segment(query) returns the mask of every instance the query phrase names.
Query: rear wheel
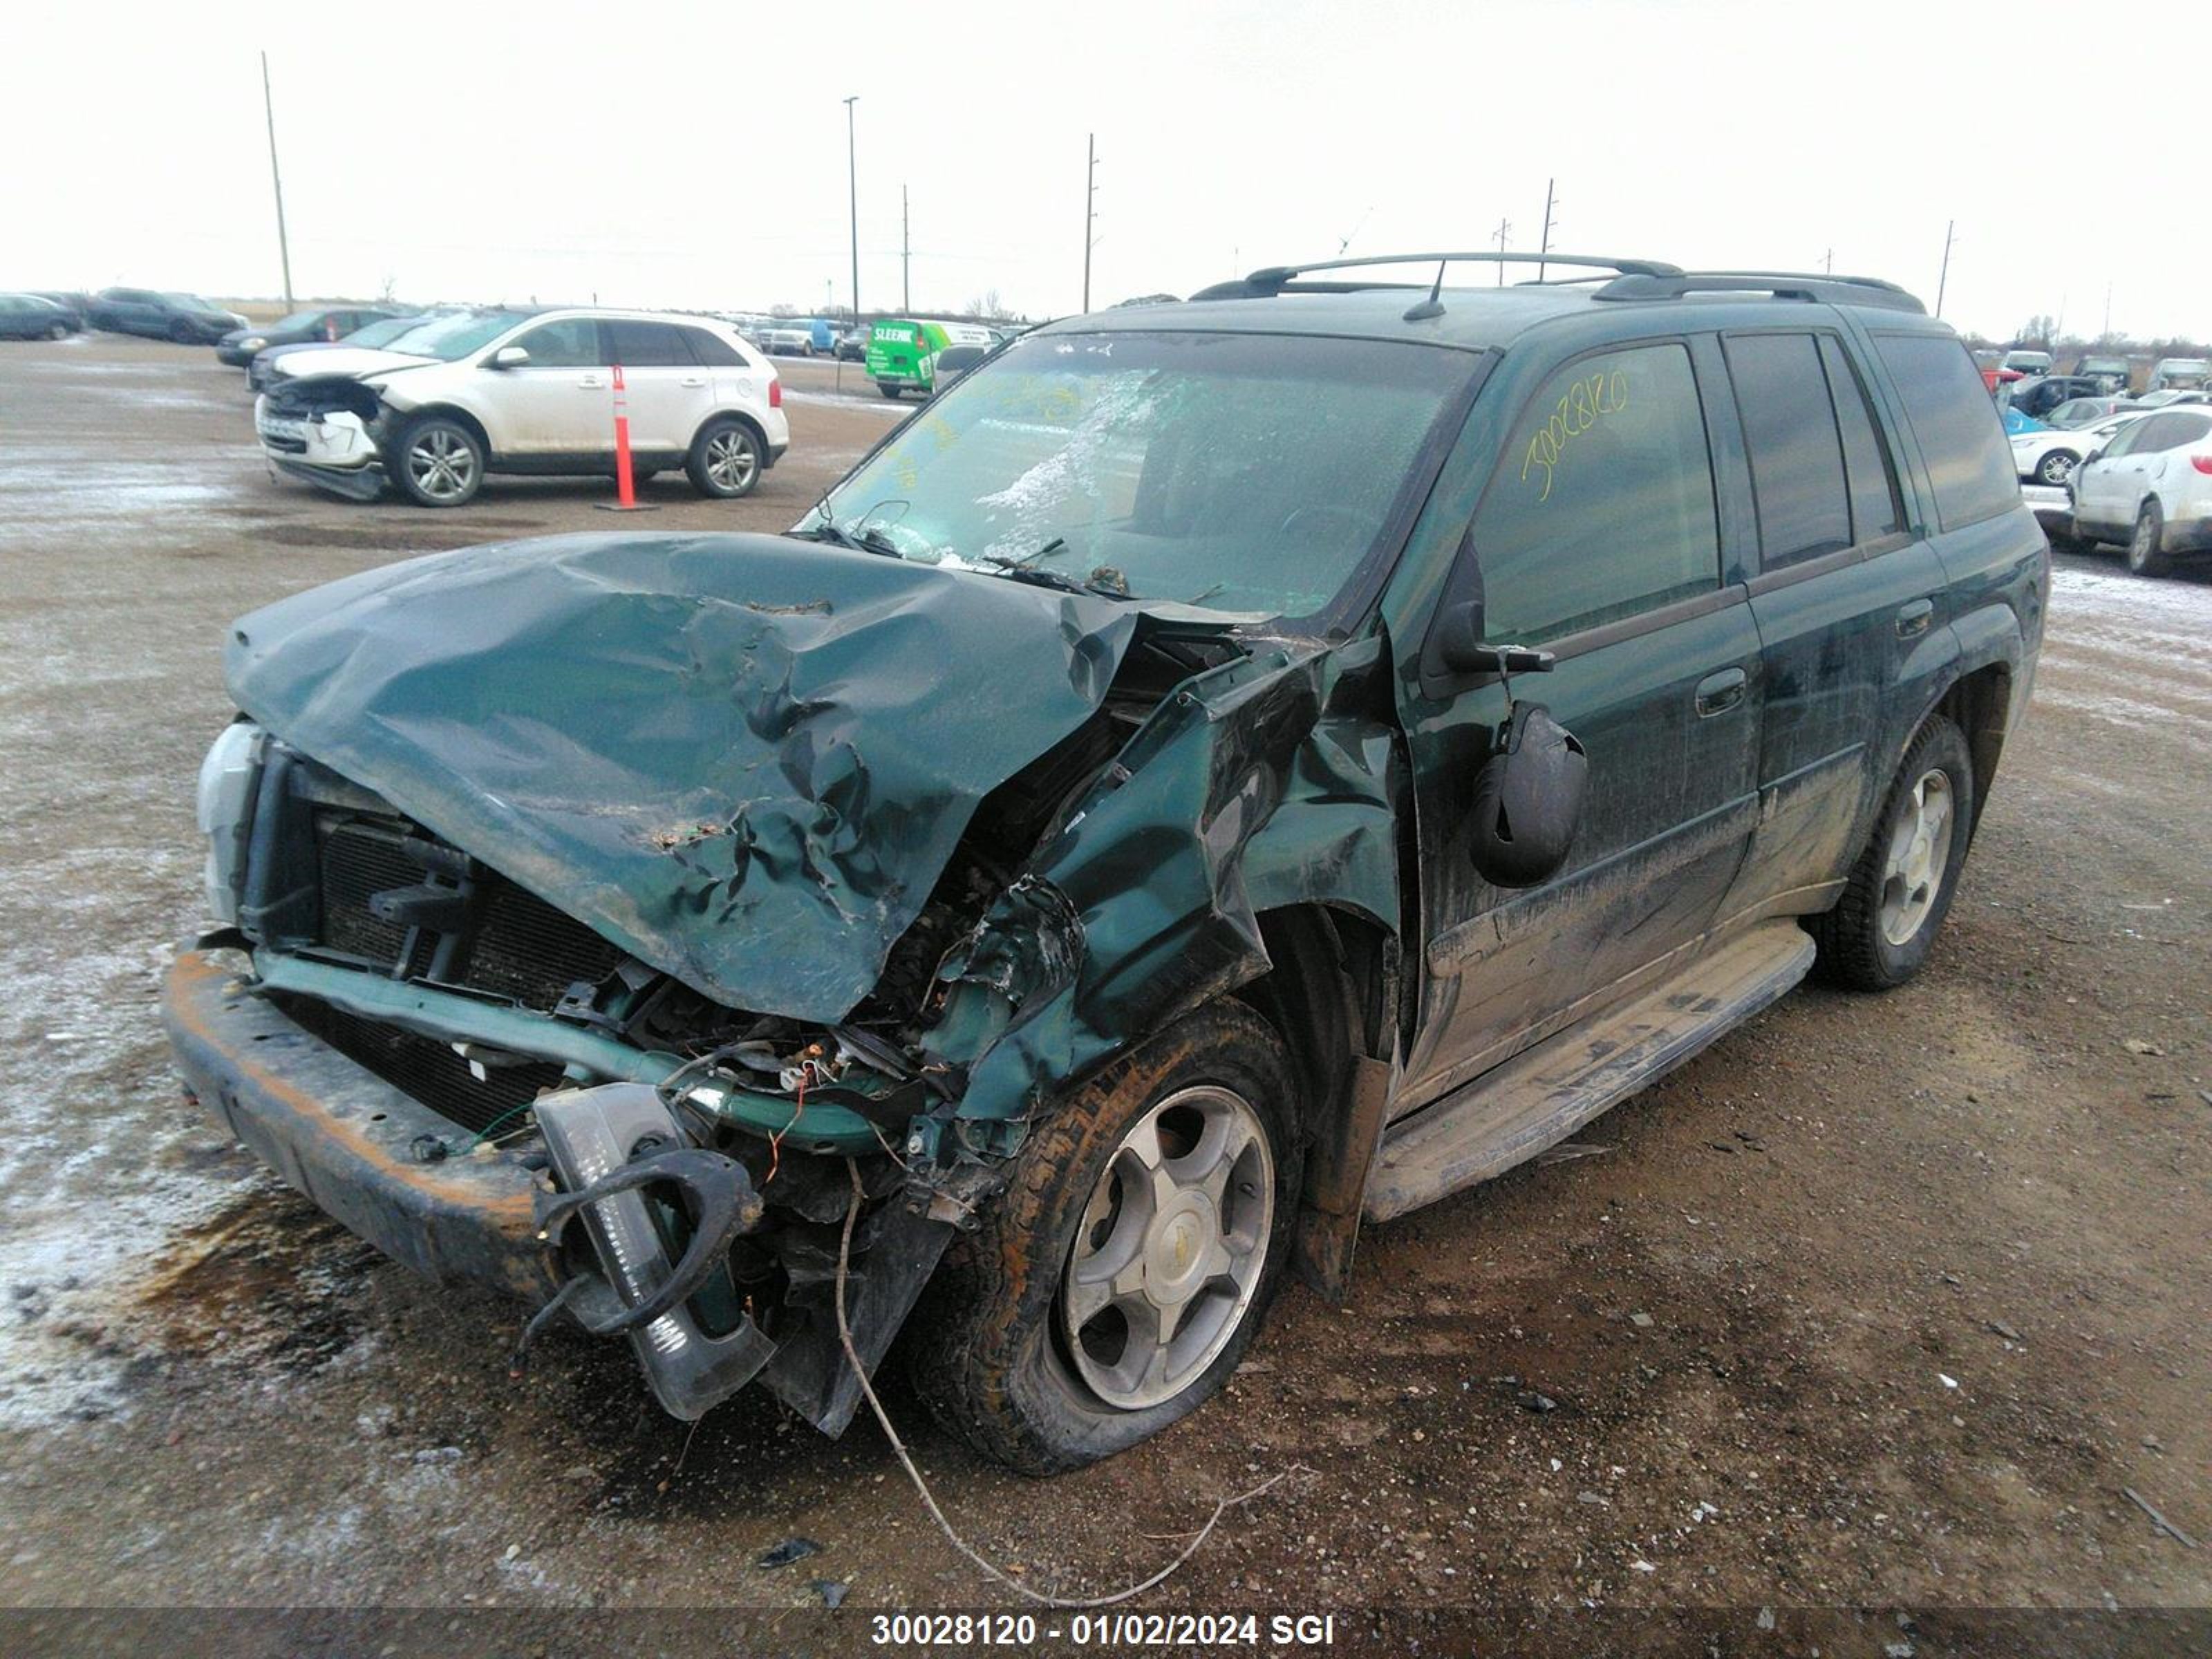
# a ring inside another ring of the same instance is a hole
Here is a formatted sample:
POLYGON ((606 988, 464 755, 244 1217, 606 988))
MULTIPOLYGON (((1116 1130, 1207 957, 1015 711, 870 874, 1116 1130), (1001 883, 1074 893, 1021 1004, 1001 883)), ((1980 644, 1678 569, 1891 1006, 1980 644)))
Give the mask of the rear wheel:
POLYGON ((1867 843, 1834 909, 1812 921, 1820 972, 1832 981, 1861 990, 1885 990, 1903 983, 1919 971, 1948 914, 1967 853, 1976 800, 1972 757, 1963 734, 1948 716, 1932 714, 1906 750, 1867 843))
POLYGON ((2063 486, 2070 479, 2079 460, 2073 453, 2063 451, 2053 451, 2044 456, 2038 463, 2034 470, 2036 482, 2049 486, 2063 486))
POLYGON ((878 389, 882 396, 890 400, 899 400, 902 395, 902 387, 897 384, 878 381, 878 389))
POLYGON ((167 331, 169 339, 175 343, 182 344, 191 344, 195 343, 195 332, 188 323, 180 319, 172 323, 167 331))
POLYGON ((685 465, 688 476, 699 495, 717 499, 736 499, 749 494, 757 484, 763 467, 760 442, 750 427, 734 417, 724 416, 709 422, 696 437, 685 465))
POLYGON ((386 471, 401 489, 416 504, 434 507, 456 507, 471 501, 481 487, 485 466, 484 448, 469 428, 449 417, 433 416, 410 423, 400 434, 386 471))
POLYGON ((2161 577, 2170 573, 2171 557, 2164 547, 2162 508, 2154 496, 2145 501, 2138 514, 2126 554, 2129 568, 2136 574, 2148 577, 2161 577))
POLYGON ((1220 1389, 1257 1333, 1287 1255, 1302 1174, 1296 1073, 1279 1036, 1249 1006, 1224 1000, 1188 1015, 1054 1109, 1018 1154, 1006 1190, 953 1246, 919 1311, 908 1353, 914 1382, 945 1423, 981 1452, 1031 1475, 1060 1472, 1121 1451, 1187 1415, 1220 1389))

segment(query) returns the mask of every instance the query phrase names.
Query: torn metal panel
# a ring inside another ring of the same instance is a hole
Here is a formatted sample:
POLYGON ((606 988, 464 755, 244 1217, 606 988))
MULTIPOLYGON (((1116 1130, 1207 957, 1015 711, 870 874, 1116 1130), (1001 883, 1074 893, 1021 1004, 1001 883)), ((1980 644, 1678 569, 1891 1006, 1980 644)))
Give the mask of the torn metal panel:
POLYGON ((278 602, 238 624, 227 658, 237 702, 264 726, 647 962, 720 1003, 827 1022, 840 1019, 867 994, 933 891, 983 796, 1077 731, 1101 704, 1145 617, 1142 608, 765 535, 571 536, 476 548, 380 569, 278 602))
POLYGON ((1378 637, 1331 651, 1307 642, 1285 643, 1193 679, 1160 706, 1020 886, 994 906, 968 946, 948 963, 945 1016, 928 1041, 934 1057, 966 1076, 957 1108, 921 1127, 926 1151, 950 1120, 963 1149, 990 1157, 1018 1142, 1017 1122, 1093 1066, 1182 1011, 1268 970, 1259 912, 1302 902, 1344 906, 1396 931, 1399 898, 1395 811, 1395 749, 1387 718, 1387 650, 1378 637))

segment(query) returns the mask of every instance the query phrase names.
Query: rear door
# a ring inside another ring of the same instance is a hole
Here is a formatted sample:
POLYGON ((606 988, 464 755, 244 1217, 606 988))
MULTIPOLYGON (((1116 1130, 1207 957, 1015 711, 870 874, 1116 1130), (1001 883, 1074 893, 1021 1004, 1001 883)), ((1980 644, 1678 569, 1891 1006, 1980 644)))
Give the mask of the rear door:
POLYGON ((1620 996, 1695 945, 1733 879, 1750 833, 1756 801, 1758 641, 1743 586, 1723 560, 1711 451, 1698 380, 1686 340, 1607 348, 1571 360, 1546 377, 1522 408, 1473 520, 1461 556, 1478 561, 1487 638, 1554 652, 1553 672, 1515 678, 1510 691, 1543 705, 1584 744, 1590 763, 1586 813, 1565 868, 1547 882, 1520 892, 1492 888, 1474 872, 1467 842, 1473 783, 1510 706, 1508 687, 1495 677, 1462 684, 1422 683, 1423 703, 1401 710, 1415 768, 1425 948, 1421 1022, 1401 1102, 1410 1111, 1620 996))
POLYGON ((612 457, 611 379, 598 321, 591 318, 564 318, 541 323, 505 343, 526 349, 530 359, 518 368, 480 371, 493 378, 484 389, 486 422, 497 454, 548 461, 565 458, 612 457))
POLYGON ((710 394, 708 375, 695 360, 678 325, 650 320, 608 319, 602 325, 607 337, 611 362, 623 368, 632 447, 637 450, 672 453, 685 450, 710 394))
POLYGON ((1911 655, 1938 630, 1946 574, 1930 544, 1907 530, 1895 461, 1859 369, 1839 330, 1731 331, 1723 340, 1758 527, 1758 567, 1749 583, 1765 687, 1759 758, 1759 824, 1723 916, 1737 920, 1820 908, 1847 871, 1889 767, 1881 752, 1911 655))

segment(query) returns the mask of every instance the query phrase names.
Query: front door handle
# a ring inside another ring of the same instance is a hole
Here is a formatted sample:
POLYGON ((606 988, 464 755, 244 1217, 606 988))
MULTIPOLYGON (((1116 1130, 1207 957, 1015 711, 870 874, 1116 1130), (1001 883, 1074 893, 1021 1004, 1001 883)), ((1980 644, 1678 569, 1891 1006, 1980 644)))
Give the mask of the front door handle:
POLYGON ((586 374, 580 377, 577 384, 581 389, 604 389, 608 383, 605 378, 596 374, 586 374))
POLYGON ((1734 667, 1711 674, 1699 682, 1696 690, 1695 707, 1698 717, 1711 717, 1738 706, 1743 701, 1747 684, 1747 676, 1741 667, 1734 667))
POLYGON ((678 383, 681 386, 686 388, 696 388, 704 387, 708 382, 702 377, 683 377, 678 383))
POLYGON ((1912 639, 1926 634, 1931 623, 1934 606, 1931 599, 1923 599, 1907 604, 1900 608, 1896 616, 1895 630, 1899 639, 1912 639))

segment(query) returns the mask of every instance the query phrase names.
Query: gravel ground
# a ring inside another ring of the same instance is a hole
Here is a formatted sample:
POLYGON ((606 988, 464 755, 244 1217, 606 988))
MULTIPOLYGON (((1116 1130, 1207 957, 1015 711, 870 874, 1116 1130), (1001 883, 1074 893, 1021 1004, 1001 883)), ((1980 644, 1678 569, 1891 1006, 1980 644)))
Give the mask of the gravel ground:
MULTIPOLYGON (((1785 1631, 1825 1607, 2203 1608, 2212 1594, 2212 1336, 2203 1243, 2212 1228, 2207 1000, 2212 584, 2131 580, 2112 558, 2062 556, 2033 718, 2008 755, 1946 936, 1922 980, 1885 999, 1804 990, 1583 1133, 1599 1154, 1524 1170, 1366 1236, 1348 1306, 1290 1291, 1228 1396, 1139 1450, 1075 1476, 1036 1484, 976 1463, 893 1387, 888 1398, 951 1516, 1030 1583, 1096 1594, 1164 1563, 1219 1498, 1282 1474, 1139 1607, 1330 1613, 1389 1646, 1364 1609, 1449 1610, 1560 1609, 1778 1609, 1785 1631), (2156 1529, 2130 1488, 2198 1547, 2156 1529)), ((328 500, 261 465, 241 376, 202 351, 101 337, 0 350, 0 968, 7 1079, 0 1107, 0 1511, 8 1516, 0 1607, 368 1606, 550 1610, 526 1650, 592 1609, 742 1608, 788 1651, 864 1642, 872 1609, 1018 1607, 945 1547, 872 1425, 831 1443, 753 1394, 688 1430, 652 1409, 623 1350, 556 1336, 520 1383, 507 1376, 519 1310, 484 1295, 435 1291, 328 1224, 179 1100, 155 1016, 158 971, 198 911, 191 780, 228 712, 217 648, 228 619, 279 594, 418 552, 543 530, 609 529, 602 484, 499 481, 454 514, 328 500), (754 1558, 793 1535, 821 1553, 778 1570, 754 1558), (831 1622, 817 1582, 850 1585, 831 1622)), ((888 427, 895 409, 812 363, 787 368, 793 451, 749 501, 710 505, 665 477, 638 528, 782 527, 888 427)), ((1895 1651, 1893 1620, 1832 1625, 1826 1652, 1895 1651)), ((667 1630, 666 1645, 730 1650, 728 1618, 667 1630)), ((1514 1650, 1588 1650, 1586 1626, 1531 1638, 1514 1650)))

